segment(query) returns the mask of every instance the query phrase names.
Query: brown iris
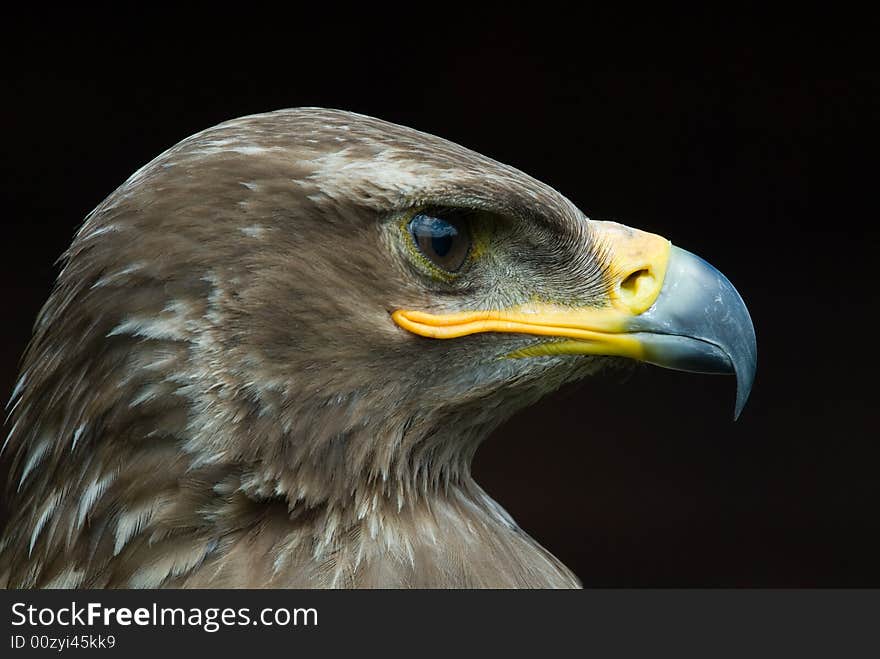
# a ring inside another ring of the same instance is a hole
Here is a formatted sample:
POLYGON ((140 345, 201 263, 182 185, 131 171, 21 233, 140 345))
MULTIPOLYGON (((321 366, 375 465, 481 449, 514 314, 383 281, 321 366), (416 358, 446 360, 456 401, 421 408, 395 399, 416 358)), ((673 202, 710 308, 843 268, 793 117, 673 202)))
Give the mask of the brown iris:
POLYGON ((462 219, 446 214, 434 214, 425 212, 416 214, 409 222, 409 230, 415 243, 422 254, 432 263, 443 270, 454 273, 462 267, 468 255, 471 244, 471 240, 466 224, 462 219))

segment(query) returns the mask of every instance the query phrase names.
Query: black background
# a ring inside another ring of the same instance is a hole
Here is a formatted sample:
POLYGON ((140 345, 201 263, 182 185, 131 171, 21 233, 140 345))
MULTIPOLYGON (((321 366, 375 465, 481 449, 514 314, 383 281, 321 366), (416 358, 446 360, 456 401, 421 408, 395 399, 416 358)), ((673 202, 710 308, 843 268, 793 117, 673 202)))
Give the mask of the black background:
POLYGON ((734 25, 727 16, 660 23, 642 16, 609 22, 588 8, 575 15, 551 9, 514 17, 498 6, 448 16, 395 13, 393 18, 336 7, 326 15, 281 5, 272 10, 243 6, 204 16, 136 12, 95 16, 49 11, 11 13, 3 49, 3 232, 0 388, 8 396, 35 315, 49 293, 58 258, 85 215, 133 171, 181 138, 234 116, 309 104, 357 111, 437 134, 519 168, 559 189, 594 219, 612 219, 661 234, 707 259, 730 277, 750 307, 758 335, 759 363, 756 384, 740 421, 732 423, 734 384, 731 378, 690 375, 644 367, 625 380, 605 379, 571 386, 507 422, 477 454, 477 479, 533 535, 574 570, 588 586, 880 586, 877 468, 880 456, 874 424, 878 231, 872 210, 855 209, 852 197, 833 188, 850 182, 869 192, 877 170, 858 141, 877 116, 876 63, 860 55, 853 36, 842 51, 828 45, 828 35, 787 19, 734 25))

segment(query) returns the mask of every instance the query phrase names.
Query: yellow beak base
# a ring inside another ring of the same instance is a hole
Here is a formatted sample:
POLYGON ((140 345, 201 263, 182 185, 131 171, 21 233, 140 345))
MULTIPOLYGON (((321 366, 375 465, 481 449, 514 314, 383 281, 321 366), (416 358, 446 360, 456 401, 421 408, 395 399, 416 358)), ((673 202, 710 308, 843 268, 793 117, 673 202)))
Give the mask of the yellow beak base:
POLYGON ((612 355, 643 359, 643 350, 638 340, 624 333, 629 315, 616 309, 569 309, 547 305, 518 308, 500 311, 483 311, 437 315, 416 311, 396 310, 391 317, 397 325, 413 334, 436 339, 450 339, 477 333, 492 332, 527 334, 572 340, 566 341, 554 341, 532 346, 508 355, 510 357, 531 357, 544 355, 577 354, 612 355))

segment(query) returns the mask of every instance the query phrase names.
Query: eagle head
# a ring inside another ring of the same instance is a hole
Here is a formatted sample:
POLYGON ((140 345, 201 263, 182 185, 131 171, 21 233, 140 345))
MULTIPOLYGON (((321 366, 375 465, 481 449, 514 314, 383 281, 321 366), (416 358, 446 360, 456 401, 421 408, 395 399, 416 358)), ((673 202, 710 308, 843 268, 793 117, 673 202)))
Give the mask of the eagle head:
POLYGON ((755 337, 745 305, 727 279, 705 262, 656 235, 588 218, 565 197, 522 172, 437 137, 348 112, 298 108, 232 120, 185 139, 136 172, 89 215, 66 254, 55 288, 38 318, 15 392, 7 450, 14 454, 10 493, 14 510, 1 545, 0 575, 10 586, 357 585, 577 585, 577 579, 527 535, 471 480, 470 463, 477 446, 503 419, 561 385, 628 358, 693 371, 735 373, 738 382, 737 415, 745 401, 756 369, 755 337))

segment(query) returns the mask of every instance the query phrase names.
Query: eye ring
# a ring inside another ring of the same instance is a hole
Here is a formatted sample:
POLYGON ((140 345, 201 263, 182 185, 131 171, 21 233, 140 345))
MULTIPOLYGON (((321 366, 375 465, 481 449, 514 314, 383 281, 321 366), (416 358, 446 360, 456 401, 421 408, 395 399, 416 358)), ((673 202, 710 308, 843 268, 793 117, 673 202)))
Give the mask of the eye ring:
POLYGON ((459 271, 466 262, 471 250, 472 241, 467 221, 453 213, 421 211, 413 215, 407 224, 407 230, 413 243, 421 256, 435 267, 448 274, 453 274, 459 271))

